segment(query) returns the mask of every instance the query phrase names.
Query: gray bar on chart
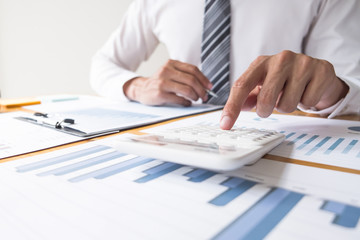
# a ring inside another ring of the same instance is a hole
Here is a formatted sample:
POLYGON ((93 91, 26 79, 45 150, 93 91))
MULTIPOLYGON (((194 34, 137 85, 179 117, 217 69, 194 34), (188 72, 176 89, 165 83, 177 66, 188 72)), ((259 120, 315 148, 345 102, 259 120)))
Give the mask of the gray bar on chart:
POLYGON ((17 167, 17 172, 26 172, 34 170, 53 165, 85 156, 98 152, 103 151, 110 148, 109 146, 105 146, 99 145, 100 146, 96 146, 89 148, 66 154, 60 156, 47 159, 33 163, 32 163, 17 167))

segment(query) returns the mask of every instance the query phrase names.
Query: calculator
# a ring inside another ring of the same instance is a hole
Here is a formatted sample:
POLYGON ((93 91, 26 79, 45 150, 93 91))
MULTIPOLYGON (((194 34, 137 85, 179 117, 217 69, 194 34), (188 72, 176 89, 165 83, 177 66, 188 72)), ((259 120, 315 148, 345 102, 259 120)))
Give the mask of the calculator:
POLYGON ((129 134, 125 135, 116 141, 115 148, 123 152, 154 158, 165 161, 201 168, 218 171, 228 171, 237 169, 245 165, 253 164, 263 156, 282 142, 285 138, 284 134, 271 130, 258 129, 252 128, 235 128, 231 130, 221 130, 218 126, 202 125, 195 125, 191 126, 170 128, 149 134, 143 135, 137 135, 129 134))

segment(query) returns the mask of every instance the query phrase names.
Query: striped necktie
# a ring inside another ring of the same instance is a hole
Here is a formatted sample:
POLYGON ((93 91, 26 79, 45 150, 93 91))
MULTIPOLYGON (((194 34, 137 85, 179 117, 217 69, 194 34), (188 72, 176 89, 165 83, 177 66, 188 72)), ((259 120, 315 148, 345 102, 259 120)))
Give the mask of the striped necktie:
POLYGON ((208 103, 219 105, 225 104, 228 98, 230 90, 229 74, 230 64, 230 31, 231 15, 230 0, 205 0, 205 9, 201 53, 201 67, 204 74, 213 84, 213 90, 218 96, 217 98, 209 95, 208 103))

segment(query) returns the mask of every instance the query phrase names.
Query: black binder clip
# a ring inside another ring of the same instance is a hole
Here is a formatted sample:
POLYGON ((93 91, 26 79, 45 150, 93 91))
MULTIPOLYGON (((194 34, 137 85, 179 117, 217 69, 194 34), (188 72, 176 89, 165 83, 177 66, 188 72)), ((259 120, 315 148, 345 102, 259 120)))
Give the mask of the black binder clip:
POLYGON ((35 111, 34 116, 42 116, 40 117, 48 118, 48 114, 46 113, 36 112, 35 111))
POLYGON ((62 128, 62 123, 74 124, 76 122, 74 121, 76 120, 67 118, 65 119, 61 120, 63 121, 58 122, 55 124, 55 128, 60 129, 62 128))

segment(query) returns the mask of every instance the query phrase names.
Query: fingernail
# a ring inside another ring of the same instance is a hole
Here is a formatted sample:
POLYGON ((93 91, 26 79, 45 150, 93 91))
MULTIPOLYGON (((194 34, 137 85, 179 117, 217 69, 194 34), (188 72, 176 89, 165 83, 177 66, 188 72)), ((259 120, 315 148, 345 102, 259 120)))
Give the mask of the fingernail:
POLYGON ((230 129, 229 127, 231 124, 231 119, 230 117, 225 115, 225 116, 222 117, 220 123, 220 127, 223 129, 230 129))
POLYGON ((212 83, 209 83, 207 86, 208 89, 212 89, 213 85, 212 83))

